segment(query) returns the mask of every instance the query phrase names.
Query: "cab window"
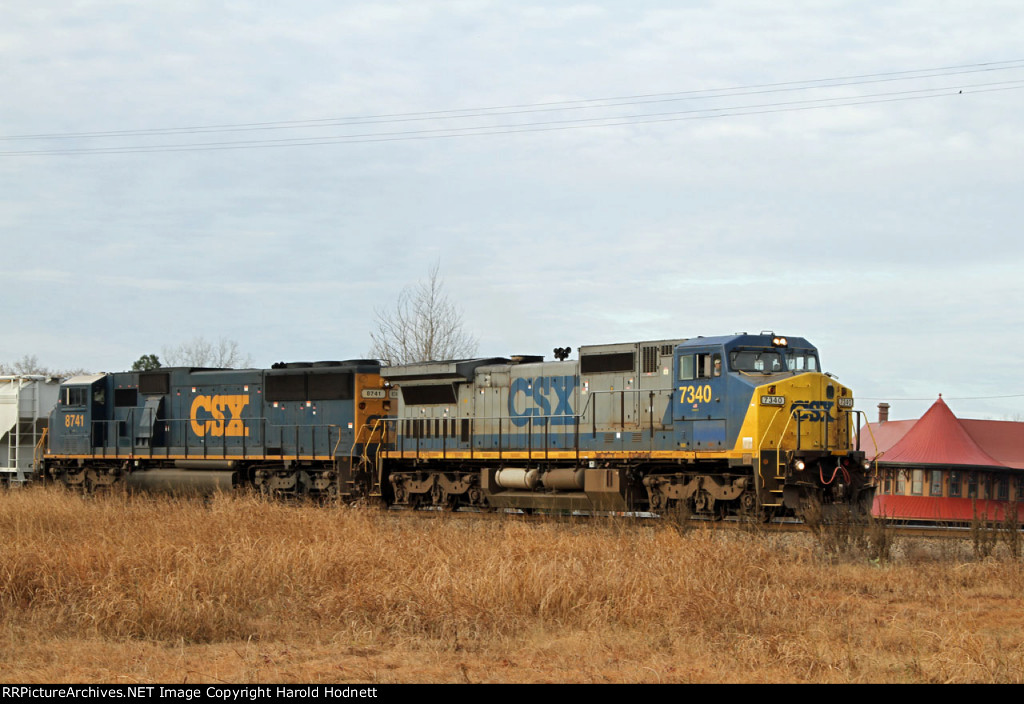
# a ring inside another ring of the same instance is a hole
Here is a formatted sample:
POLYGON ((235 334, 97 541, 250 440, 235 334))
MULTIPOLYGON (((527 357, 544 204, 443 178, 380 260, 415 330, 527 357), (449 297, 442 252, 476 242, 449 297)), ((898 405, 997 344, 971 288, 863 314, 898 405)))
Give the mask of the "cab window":
POLYGON ((65 389, 64 405, 69 406, 86 406, 88 395, 88 389, 84 387, 71 387, 65 389))
POLYGON ((744 372, 772 373, 784 371, 780 353, 774 350, 758 350, 737 350, 730 353, 730 369, 733 371, 744 372))
POLYGON ((684 381, 695 379, 695 361, 693 355, 685 355, 680 357, 679 358, 679 370, 678 381, 684 381))
POLYGON ((795 351, 790 353, 787 357, 787 367, 789 371, 804 372, 812 372, 817 370, 817 359, 815 353, 795 351))

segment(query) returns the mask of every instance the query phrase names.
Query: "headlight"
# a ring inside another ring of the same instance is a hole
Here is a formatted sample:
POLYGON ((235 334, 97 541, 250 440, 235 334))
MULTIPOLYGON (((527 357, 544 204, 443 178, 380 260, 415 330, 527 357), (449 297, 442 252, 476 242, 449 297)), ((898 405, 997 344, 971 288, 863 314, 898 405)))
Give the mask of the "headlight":
POLYGON ((794 468, 798 471, 803 471, 806 466, 804 460, 797 459, 794 463, 794 468))

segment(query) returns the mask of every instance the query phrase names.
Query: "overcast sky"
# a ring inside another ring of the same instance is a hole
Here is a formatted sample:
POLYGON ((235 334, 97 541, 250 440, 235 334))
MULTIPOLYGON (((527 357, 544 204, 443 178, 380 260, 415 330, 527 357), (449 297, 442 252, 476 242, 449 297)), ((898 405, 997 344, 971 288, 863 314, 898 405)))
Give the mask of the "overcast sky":
POLYGON ((447 292, 461 307, 483 355, 546 354, 558 346, 773 330, 816 342, 825 368, 853 387, 863 411, 889 399, 894 419, 920 416, 940 392, 959 416, 1024 420, 1024 338, 1019 311, 1024 297, 1024 47, 1024 11, 1019 2, 542 2, 199 2, 0 0, 0 233, 5 281, 0 363, 34 353, 48 367, 118 371, 144 355, 198 336, 235 339, 260 367, 281 360, 345 359, 367 355, 374 315, 439 260, 447 292))

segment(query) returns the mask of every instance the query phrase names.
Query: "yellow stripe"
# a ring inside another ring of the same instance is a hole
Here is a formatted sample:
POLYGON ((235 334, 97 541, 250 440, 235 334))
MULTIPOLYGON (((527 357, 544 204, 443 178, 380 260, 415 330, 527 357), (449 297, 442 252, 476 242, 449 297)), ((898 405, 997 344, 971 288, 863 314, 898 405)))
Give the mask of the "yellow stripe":
POLYGON ((328 455, 323 456, 309 455, 275 455, 271 456, 261 455, 219 455, 209 454, 204 456, 195 454, 183 455, 139 454, 122 454, 112 455, 69 455, 45 454, 46 459, 124 460, 144 459, 149 460, 253 460, 276 461, 293 460, 318 461, 331 461, 335 457, 328 455))
MULTIPOLYGON (((755 454, 749 450, 709 451, 616 451, 609 450, 571 451, 550 451, 536 450, 531 452, 525 451, 474 451, 454 450, 445 452, 431 451, 382 451, 381 456, 384 460, 393 459, 447 460, 494 460, 498 459, 525 460, 541 460, 610 459, 623 460, 627 459, 666 460, 722 460, 735 459, 742 460, 755 454)), ((831 450, 833 456, 845 456, 846 450, 831 450)))
POLYGON ((721 451, 717 452, 649 451, 611 451, 607 450, 573 451, 503 451, 499 452, 495 451, 456 451, 440 452, 392 451, 380 453, 384 459, 448 459, 453 460, 476 459, 482 460, 505 459, 539 460, 612 459, 647 459, 670 460, 720 459, 741 458, 744 453, 721 451))

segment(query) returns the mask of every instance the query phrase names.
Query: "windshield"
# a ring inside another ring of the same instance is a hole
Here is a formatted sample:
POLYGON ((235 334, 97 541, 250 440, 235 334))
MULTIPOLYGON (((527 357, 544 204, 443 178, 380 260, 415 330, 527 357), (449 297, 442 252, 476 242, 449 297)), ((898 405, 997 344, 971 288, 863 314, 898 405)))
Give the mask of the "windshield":
POLYGON ((761 373, 766 374, 786 372, 797 372, 818 371, 816 352, 808 350, 800 350, 794 351, 771 348, 759 349, 735 350, 730 353, 730 370, 736 372, 761 373))
POLYGON ((816 353, 808 351, 791 351, 787 356, 787 360, 788 370, 797 372, 812 371, 817 371, 818 367, 816 353))
POLYGON ((763 350, 738 350, 730 353, 730 367, 731 371, 746 372, 772 373, 785 371, 782 356, 779 351, 772 349, 763 350))

